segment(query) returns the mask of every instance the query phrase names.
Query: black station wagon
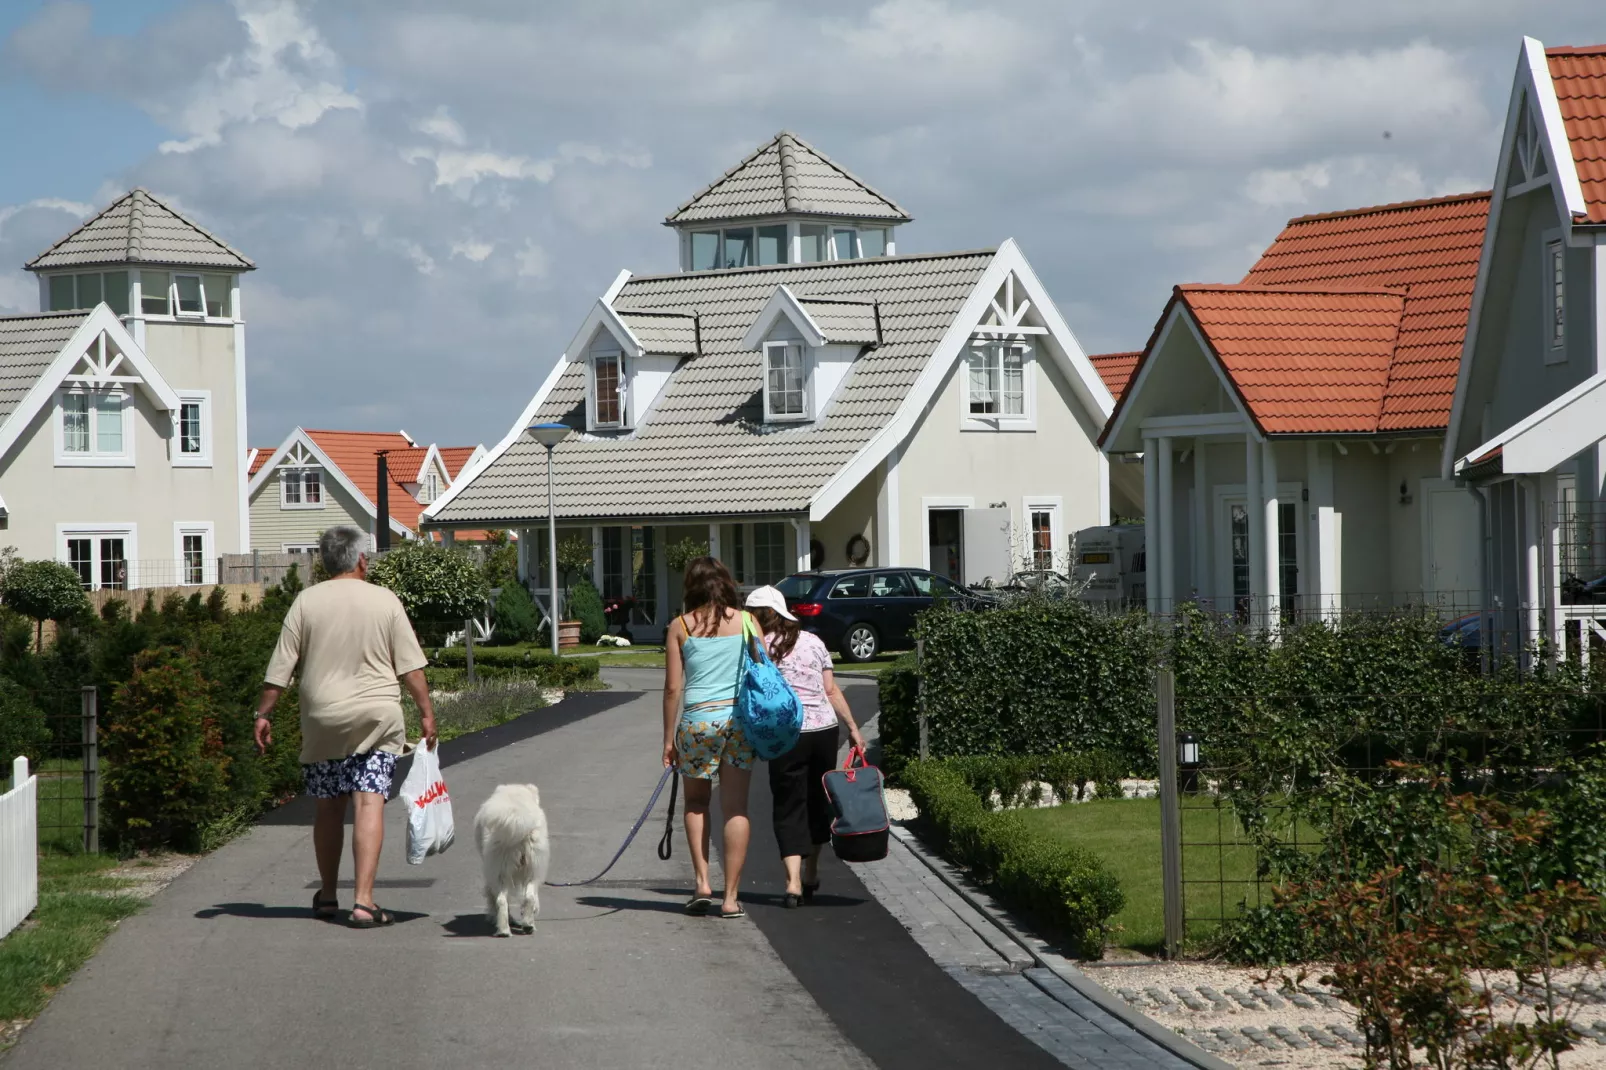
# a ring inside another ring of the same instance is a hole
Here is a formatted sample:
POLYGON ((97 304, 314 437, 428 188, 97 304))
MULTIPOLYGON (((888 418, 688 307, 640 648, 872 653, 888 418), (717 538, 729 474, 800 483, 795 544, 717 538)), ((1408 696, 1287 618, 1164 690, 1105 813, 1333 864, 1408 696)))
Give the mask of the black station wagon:
POLYGON ((804 628, 818 635, 829 648, 836 649, 847 662, 865 662, 884 650, 905 649, 911 644, 916 615, 944 597, 968 608, 974 599, 971 593, 947 579, 923 569, 890 567, 819 571, 790 575, 776 585, 804 628))

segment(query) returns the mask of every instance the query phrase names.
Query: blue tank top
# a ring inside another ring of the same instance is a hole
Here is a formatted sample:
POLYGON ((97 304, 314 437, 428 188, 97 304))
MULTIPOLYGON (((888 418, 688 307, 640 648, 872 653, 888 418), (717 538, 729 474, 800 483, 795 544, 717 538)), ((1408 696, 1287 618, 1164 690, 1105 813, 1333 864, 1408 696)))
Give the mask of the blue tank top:
POLYGON ((685 687, 681 718, 683 722, 693 721, 721 723, 732 717, 742 652, 743 635, 702 637, 688 636, 682 644, 685 687))

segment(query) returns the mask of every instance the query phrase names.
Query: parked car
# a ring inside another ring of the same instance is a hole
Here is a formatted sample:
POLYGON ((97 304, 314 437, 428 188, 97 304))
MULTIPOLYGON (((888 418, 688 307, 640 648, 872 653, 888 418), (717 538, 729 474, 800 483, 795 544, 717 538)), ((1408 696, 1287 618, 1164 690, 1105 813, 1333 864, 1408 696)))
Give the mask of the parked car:
POLYGON ((804 628, 818 635, 829 648, 836 649, 847 662, 867 662, 883 650, 907 648, 911 644, 916 615, 942 597, 970 609, 979 602, 972 593, 944 578, 923 569, 893 567, 849 569, 801 573, 788 576, 776 585, 804 628))
POLYGON ((1481 656, 1483 613, 1468 614, 1455 619, 1442 626, 1439 631, 1439 640, 1449 646, 1460 648, 1470 660, 1478 660, 1481 656))

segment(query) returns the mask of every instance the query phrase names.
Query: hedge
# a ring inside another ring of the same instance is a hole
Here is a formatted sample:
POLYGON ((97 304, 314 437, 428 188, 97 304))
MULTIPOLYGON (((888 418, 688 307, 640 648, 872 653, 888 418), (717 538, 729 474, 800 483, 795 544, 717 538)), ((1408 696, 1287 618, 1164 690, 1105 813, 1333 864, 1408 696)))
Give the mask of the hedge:
MULTIPOLYGON (((601 664, 598 658, 553 658, 548 650, 530 645, 498 647, 475 646, 474 653, 476 673, 490 679, 536 679, 542 686, 567 689, 592 683, 599 678, 601 664)), ((440 669, 467 669, 467 652, 463 646, 454 646, 433 650, 430 655, 430 667, 440 669)))
POLYGON ((1089 959, 1101 958, 1111 919, 1125 906, 1125 897, 1115 877, 1104 870, 1101 861, 1090 852, 1035 834, 1017 812, 990 810, 959 768, 950 761, 916 761, 906 764, 902 777, 919 809, 922 832, 940 853, 968 870, 1009 904, 1027 913, 1059 937, 1074 954, 1089 959))

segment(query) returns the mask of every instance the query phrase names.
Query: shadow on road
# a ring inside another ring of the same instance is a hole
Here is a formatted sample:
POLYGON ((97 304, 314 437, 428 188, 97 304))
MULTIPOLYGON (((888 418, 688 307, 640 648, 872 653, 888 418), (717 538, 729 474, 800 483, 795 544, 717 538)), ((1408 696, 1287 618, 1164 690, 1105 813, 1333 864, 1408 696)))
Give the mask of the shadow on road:
MULTIPOLYGON (((297 920, 301 921, 320 920, 342 924, 346 923, 344 914, 328 919, 314 919, 307 906, 270 906, 260 903, 223 903, 197 911, 194 917, 205 920, 211 920, 222 916, 261 920, 297 920)), ((426 913, 395 910, 386 908, 398 924, 427 917, 426 913)))

